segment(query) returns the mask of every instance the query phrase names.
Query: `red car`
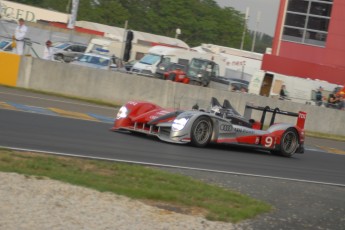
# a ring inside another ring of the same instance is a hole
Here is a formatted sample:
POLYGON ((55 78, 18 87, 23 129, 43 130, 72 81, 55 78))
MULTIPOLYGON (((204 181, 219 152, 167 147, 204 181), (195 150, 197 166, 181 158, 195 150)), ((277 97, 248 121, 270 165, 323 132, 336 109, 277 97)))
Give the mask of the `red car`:
POLYGON ((233 108, 228 100, 225 100, 222 106, 215 97, 211 101, 210 111, 199 110, 197 105, 190 110, 175 110, 165 109, 152 103, 140 101, 130 101, 120 108, 114 123, 112 131, 126 131, 144 133, 148 135, 155 136, 164 141, 178 143, 188 143, 197 147, 203 147, 209 144, 224 144, 244 146, 268 150, 275 154, 279 154, 288 157, 290 157, 296 153, 304 153, 304 126, 306 118, 306 113, 301 111, 297 113, 283 111, 278 108, 272 109, 268 106, 262 107, 250 105, 246 105, 245 116, 242 116, 233 108), (297 121, 295 125, 286 123, 275 123, 275 119, 277 114, 282 115, 297 117, 297 121), (262 116, 259 122, 251 118, 252 109, 262 111, 262 116), (263 126, 267 113, 272 113, 269 128, 263 131, 263 126))
POLYGON ((186 73, 183 69, 177 68, 177 69, 169 71, 164 73, 164 76, 166 80, 170 80, 176 82, 184 83, 185 84, 189 84, 190 80, 186 75, 186 73))
POLYGON ((155 74, 155 77, 165 80, 170 80, 176 82, 180 82, 185 84, 189 84, 190 80, 189 79, 186 75, 186 66, 181 64, 168 62, 170 63, 161 63, 158 67, 155 74))

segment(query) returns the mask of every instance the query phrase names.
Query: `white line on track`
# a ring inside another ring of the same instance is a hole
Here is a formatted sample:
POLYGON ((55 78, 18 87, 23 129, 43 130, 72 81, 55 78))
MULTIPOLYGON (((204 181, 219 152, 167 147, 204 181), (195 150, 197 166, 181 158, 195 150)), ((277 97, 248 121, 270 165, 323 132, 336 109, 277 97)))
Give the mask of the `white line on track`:
MULTIPOLYGON (((29 98, 37 99, 41 100, 57 102, 69 104, 85 106, 90 107, 106 109, 110 110, 114 110, 114 107, 110 107, 94 105, 90 104, 81 103, 68 101, 62 100, 52 99, 42 98, 44 97, 31 96, 19 94, 14 93, 0 92, 0 94, 4 94, 8 95, 19 96, 29 98)), ((72 100, 74 99, 69 99, 72 100)))
POLYGON ((305 180, 289 178, 269 176, 243 173, 227 171, 217 170, 206 169, 190 167, 179 166, 171 165, 160 164, 145 162, 116 159, 97 157, 87 156, 72 154, 49 151, 46 151, 30 149, 20 148, 5 146, 0 146, 0 148, 7 149, 9 149, 19 151, 23 151, 41 153, 56 155, 61 156, 75 157, 88 159, 99 160, 103 160, 117 162, 135 164, 150 166, 163 167, 181 169, 194 170, 198 171, 218 173, 236 175, 254 177, 273 179, 284 180, 288 181, 308 183, 324 185, 336 186, 341 187, 345 187, 345 184, 330 183, 324 182, 305 180))
POLYGON ((317 152, 326 152, 324 150, 312 148, 305 148, 305 150, 317 152))

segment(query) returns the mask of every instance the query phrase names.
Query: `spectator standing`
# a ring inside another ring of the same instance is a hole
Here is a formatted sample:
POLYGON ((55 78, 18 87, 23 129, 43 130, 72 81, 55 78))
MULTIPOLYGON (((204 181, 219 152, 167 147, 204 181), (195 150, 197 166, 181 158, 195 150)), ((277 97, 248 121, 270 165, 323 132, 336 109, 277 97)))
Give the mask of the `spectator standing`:
POLYGON ((343 96, 341 95, 337 96, 338 98, 338 109, 341 110, 345 110, 345 101, 343 96))
POLYGON ((26 27, 24 19, 20 18, 18 22, 18 25, 15 30, 14 38, 16 41, 16 53, 19 55, 23 55, 25 43, 24 44, 24 40, 28 30, 27 25, 26 27))
POLYGON ((316 101, 316 105, 318 106, 321 106, 323 103, 323 96, 322 94, 323 88, 320 86, 316 92, 315 96, 316 98, 315 97, 316 101))
POLYGON ((279 99, 282 100, 288 99, 288 97, 286 87, 287 86, 283 85, 282 84, 280 92, 280 96, 279 99))
POLYGON ((49 39, 47 42, 46 40, 46 45, 44 50, 43 59, 48 60, 54 61, 52 60, 54 60, 53 53, 51 46, 52 46, 52 43, 49 39))
POLYGON ((332 108, 336 108, 338 107, 339 97, 338 99, 334 93, 330 94, 329 95, 328 102, 328 106, 326 107, 332 108))

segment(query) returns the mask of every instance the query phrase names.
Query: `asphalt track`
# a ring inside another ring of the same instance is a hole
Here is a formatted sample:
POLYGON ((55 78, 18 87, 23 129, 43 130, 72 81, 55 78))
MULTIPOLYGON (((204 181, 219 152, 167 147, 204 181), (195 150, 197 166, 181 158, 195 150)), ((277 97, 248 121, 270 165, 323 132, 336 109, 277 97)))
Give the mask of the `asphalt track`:
POLYGON ((341 185, 345 186, 345 169, 344 165, 345 159, 344 155, 331 154, 315 150, 307 150, 305 154, 288 158, 271 155, 267 152, 249 149, 237 148, 228 145, 216 146, 211 146, 207 148, 195 148, 190 146, 164 143, 154 138, 127 134, 110 132, 111 123, 106 123, 68 118, 64 117, 10 110, 0 109, 0 146, 60 153, 98 158, 134 162, 209 170, 230 173, 244 174, 283 178, 341 185))

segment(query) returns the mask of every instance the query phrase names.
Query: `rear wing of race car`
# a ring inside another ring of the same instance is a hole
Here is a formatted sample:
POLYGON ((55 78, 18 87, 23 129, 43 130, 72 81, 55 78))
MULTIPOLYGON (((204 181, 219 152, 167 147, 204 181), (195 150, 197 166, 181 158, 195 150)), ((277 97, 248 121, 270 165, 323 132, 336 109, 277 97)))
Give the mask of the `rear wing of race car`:
POLYGON ((262 114, 260 121, 261 126, 260 129, 262 131, 263 127, 266 117, 266 113, 268 112, 273 114, 272 115, 270 122, 270 126, 274 124, 276 116, 276 114, 279 114, 288 116, 297 117, 297 121, 296 126, 302 129, 304 129, 305 122, 307 113, 302 111, 300 111, 297 113, 285 111, 281 110, 277 107, 273 109, 268 106, 264 107, 256 106, 250 104, 246 104, 245 109, 244 116, 248 119, 250 119, 252 114, 252 109, 256 110, 263 111, 262 114))

